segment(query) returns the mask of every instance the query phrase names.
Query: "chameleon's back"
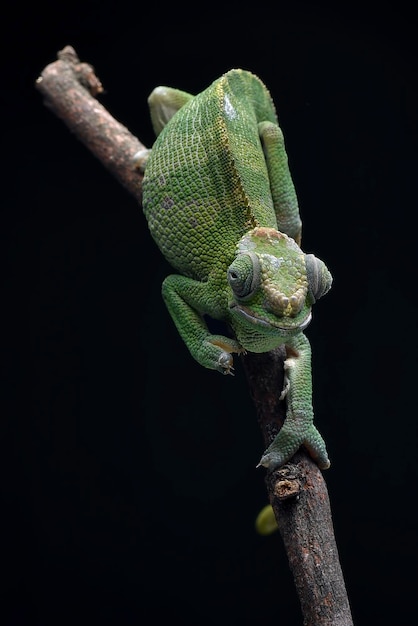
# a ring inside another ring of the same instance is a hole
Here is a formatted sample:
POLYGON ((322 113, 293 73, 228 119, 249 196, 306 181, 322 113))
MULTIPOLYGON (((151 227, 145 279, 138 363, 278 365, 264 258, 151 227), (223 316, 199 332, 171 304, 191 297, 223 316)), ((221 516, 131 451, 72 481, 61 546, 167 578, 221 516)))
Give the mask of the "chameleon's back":
POLYGON ((277 122, 273 104, 268 91, 256 76, 241 70, 231 70, 198 95, 194 97, 177 112, 157 138, 146 166, 143 184, 143 207, 151 233, 167 260, 180 272, 204 281, 211 271, 224 271, 231 262, 235 252, 235 247, 244 232, 258 225, 277 228, 268 175, 258 132, 257 123, 263 121, 277 122))

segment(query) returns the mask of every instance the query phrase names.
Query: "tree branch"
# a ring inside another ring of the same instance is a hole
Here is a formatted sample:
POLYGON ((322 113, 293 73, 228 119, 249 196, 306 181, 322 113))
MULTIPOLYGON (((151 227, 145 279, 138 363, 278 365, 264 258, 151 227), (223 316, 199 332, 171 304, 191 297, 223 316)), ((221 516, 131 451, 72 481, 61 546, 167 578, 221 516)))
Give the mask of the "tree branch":
MULTIPOLYGON (((290 463, 266 475, 266 485, 284 543, 301 605, 305 626, 352 626, 352 619, 333 530, 331 511, 325 482, 319 469, 306 453, 300 450, 290 463)), ((68 46, 58 53, 58 60, 45 68, 36 82, 36 87, 44 97, 45 103, 135 198, 141 205, 142 201, 142 174, 132 165, 135 152, 145 149, 138 139, 112 117, 96 99, 103 89, 91 65, 80 62, 73 48, 68 46)), ((271 442, 283 423, 285 414, 284 403, 279 397, 283 384, 284 350, 280 348, 265 354, 248 353, 243 360, 244 367, 266 446, 271 442)))
POLYGON ((45 68, 36 82, 36 87, 44 97, 44 102, 66 125, 73 134, 84 144, 137 200, 142 204, 142 176, 139 171, 133 167, 133 158, 137 151, 146 149, 143 144, 112 116, 97 100, 96 96, 104 90, 91 65, 80 62, 74 49, 69 45, 57 54, 58 60, 45 68))

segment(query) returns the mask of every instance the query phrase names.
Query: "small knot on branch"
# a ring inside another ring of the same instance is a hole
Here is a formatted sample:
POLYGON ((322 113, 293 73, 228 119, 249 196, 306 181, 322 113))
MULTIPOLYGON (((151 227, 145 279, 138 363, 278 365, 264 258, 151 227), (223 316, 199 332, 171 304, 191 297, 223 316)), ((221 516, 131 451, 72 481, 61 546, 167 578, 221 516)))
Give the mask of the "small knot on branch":
POLYGON ((57 72, 64 74, 70 72, 81 86, 88 91, 91 96, 95 97, 100 94, 103 93, 104 89, 99 79, 95 73, 94 67, 90 64, 84 62, 80 62, 79 58, 75 50, 72 46, 68 45, 57 53, 57 61, 47 66, 38 78, 36 82, 37 87, 41 89, 42 83, 57 72))
POLYGON ((76 52, 72 46, 68 45, 57 53, 57 59, 69 65, 70 65, 78 80, 83 87, 87 89, 92 96, 95 97, 104 91, 102 84, 95 74, 94 67, 90 64, 80 61, 76 52))
POLYGON ((287 500, 291 498, 297 498, 300 494, 302 487, 302 481, 301 468, 296 464, 288 463, 271 474, 274 474, 270 478, 272 485, 271 491, 278 500, 281 501, 287 500))
POLYGON ((80 62, 79 58, 75 50, 72 46, 68 45, 61 49, 63 50, 58 51, 57 56, 58 59, 75 65, 79 64, 80 62))

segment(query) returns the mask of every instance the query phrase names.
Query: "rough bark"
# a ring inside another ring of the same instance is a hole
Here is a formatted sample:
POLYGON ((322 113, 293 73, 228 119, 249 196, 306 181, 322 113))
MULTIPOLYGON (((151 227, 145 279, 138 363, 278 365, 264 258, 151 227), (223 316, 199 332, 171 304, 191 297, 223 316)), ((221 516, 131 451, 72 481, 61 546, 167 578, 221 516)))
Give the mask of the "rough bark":
MULTIPOLYGON (((266 475, 266 488, 278 522, 301 605, 305 626, 352 626, 352 619, 334 535, 331 512, 326 485, 322 473, 308 455, 301 451, 290 462, 280 469, 266 475)), ((116 121, 96 99, 103 89, 91 65, 80 62, 73 48, 68 46, 58 53, 58 60, 45 67, 35 85, 43 96, 46 104, 139 202, 142 202, 142 175, 133 165, 133 156, 145 147, 123 125, 116 121)), ((280 348, 265 354, 247 354, 244 359, 244 367, 266 446, 271 442, 284 420, 284 402, 279 400, 283 379, 284 352, 280 348)))

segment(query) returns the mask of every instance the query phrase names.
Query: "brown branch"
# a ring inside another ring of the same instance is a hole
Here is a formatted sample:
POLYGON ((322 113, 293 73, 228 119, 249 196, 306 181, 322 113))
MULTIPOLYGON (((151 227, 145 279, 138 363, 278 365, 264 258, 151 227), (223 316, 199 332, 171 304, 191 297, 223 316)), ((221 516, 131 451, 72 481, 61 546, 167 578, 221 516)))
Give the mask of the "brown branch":
MULTIPOLYGON (((300 451, 287 465, 266 475, 266 485, 284 543, 301 605, 305 626, 349 626, 353 623, 334 536, 331 512, 326 486, 321 472, 306 453, 300 451)), ((46 104, 140 203, 142 202, 142 176, 133 166, 134 154, 145 147, 125 127, 115 120, 97 100, 96 96, 103 91, 91 65, 80 62, 73 48, 67 45, 58 55, 58 60, 44 68, 35 85, 43 95, 46 104)), ((243 361, 246 374, 266 446, 271 442, 284 420, 284 403, 278 397, 283 385, 283 372, 284 352, 280 348, 265 354, 247 354, 243 361)))
POLYGON ((133 166, 133 158, 136 152, 145 149, 142 143, 121 124, 95 99, 104 90, 91 65, 80 62, 74 49, 69 45, 57 54, 58 60, 45 68, 36 82, 36 87, 44 97, 44 102, 67 126, 75 135, 140 203, 142 202, 142 175, 133 166))
MULTIPOLYGON (((322 473, 306 452, 300 450, 289 463, 266 475, 266 483, 270 502, 273 508, 289 561, 301 605, 305 626, 349 626, 353 623, 333 529, 331 510, 326 486, 322 473)), ((280 400, 278 390, 283 388, 283 377, 284 349, 279 348, 268 353, 260 354, 247 354, 244 359, 244 366, 266 447, 270 444, 283 423, 285 416, 285 402, 280 400)))

